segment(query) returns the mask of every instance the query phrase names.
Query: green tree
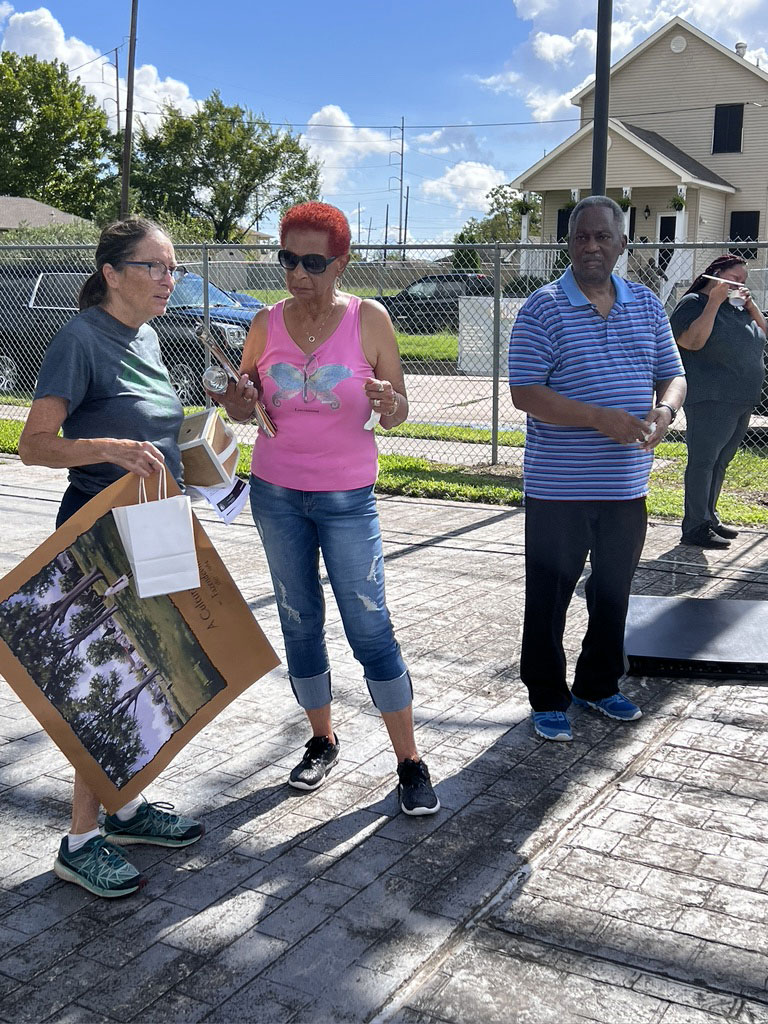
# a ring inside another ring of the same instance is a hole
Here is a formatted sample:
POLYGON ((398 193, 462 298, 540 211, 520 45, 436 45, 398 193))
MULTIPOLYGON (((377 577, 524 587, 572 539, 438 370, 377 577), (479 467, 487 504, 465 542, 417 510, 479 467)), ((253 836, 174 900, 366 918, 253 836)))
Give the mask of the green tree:
MULTIPOLYGON (((458 271, 478 271, 480 264, 480 252, 475 249, 459 247, 453 250, 452 259, 452 267, 458 271)), ((477 223, 473 217, 463 229, 454 236, 454 242, 459 246, 475 243, 481 241, 475 226, 477 223)))
POLYGON ((138 721, 132 716, 110 714, 108 710, 117 698, 124 679, 117 673, 113 671, 107 676, 95 674, 91 679, 89 692, 84 699, 68 701, 62 712, 79 739, 109 777, 116 785, 121 786, 131 778, 135 762, 147 751, 142 740, 138 721))
POLYGON ((294 203, 316 198, 319 193, 319 164, 311 159, 302 139, 288 131, 275 130, 261 117, 242 107, 225 105, 215 90, 197 112, 187 116, 171 105, 165 107, 160 128, 153 135, 142 125, 138 131, 132 183, 136 189, 141 210, 161 220, 164 216, 201 218, 211 223, 215 241, 237 241, 266 214, 281 211, 294 203))
POLYGON ((118 642, 115 634, 106 632, 102 636, 92 642, 88 647, 86 653, 90 664, 96 666, 101 666, 106 664, 112 660, 118 660, 124 657, 126 653, 124 649, 118 642))
POLYGON ((109 177, 106 154, 109 137, 106 116, 78 81, 70 81, 67 66, 56 61, 48 62, 6 51, 0 54, 0 194, 32 198, 86 218, 91 217, 101 202, 109 177))
POLYGON ((529 213, 529 229, 531 234, 536 235, 540 229, 541 198, 534 194, 529 194, 528 200, 523 200, 519 193, 508 184, 502 184, 491 189, 486 197, 488 204, 488 215, 480 221, 472 217, 454 238, 455 243, 468 242, 486 243, 519 241, 521 232, 521 218, 524 213, 529 213))

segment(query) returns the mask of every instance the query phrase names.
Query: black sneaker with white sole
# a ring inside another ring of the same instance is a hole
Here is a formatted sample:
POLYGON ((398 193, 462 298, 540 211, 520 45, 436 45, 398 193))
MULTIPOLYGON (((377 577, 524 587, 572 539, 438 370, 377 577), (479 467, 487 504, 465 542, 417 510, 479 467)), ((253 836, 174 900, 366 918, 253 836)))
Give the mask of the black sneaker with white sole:
POLYGON ((397 771, 399 780, 398 787, 398 798, 401 809, 405 814, 415 816, 431 815, 440 810, 440 802, 432 787, 429 771, 426 764, 421 760, 417 761, 406 759, 398 764, 397 771))
POLYGON ((313 736, 305 745, 306 749, 301 761, 291 772, 289 778, 289 785, 295 788, 303 790, 314 790, 320 786, 338 757, 340 744, 335 733, 333 743, 325 736, 313 736))

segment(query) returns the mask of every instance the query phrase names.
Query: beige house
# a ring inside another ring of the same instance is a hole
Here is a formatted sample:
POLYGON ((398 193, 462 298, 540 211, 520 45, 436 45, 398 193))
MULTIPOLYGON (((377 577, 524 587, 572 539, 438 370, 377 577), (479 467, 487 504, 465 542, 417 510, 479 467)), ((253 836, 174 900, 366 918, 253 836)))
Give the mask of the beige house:
MULTIPOLYGON (((674 18, 615 64, 611 69, 606 193, 626 205, 626 232, 630 240, 656 242, 744 241, 768 238, 768 72, 745 59, 746 44, 738 42, 733 52, 680 18, 674 18)), ((581 111, 581 128, 511 183, 517 189, 542 195, 542 239, 555 241, 564 238, 572 202, 590 194, 594 89, 593 82, 571 98, 581 111)), ((677 282, 687 280, 700 260, 689 250, 658 250, 658 264, 677 282)), ((740 245, 739 250, 754 262, 750 268, 766 267, 766 251, 740 245)))

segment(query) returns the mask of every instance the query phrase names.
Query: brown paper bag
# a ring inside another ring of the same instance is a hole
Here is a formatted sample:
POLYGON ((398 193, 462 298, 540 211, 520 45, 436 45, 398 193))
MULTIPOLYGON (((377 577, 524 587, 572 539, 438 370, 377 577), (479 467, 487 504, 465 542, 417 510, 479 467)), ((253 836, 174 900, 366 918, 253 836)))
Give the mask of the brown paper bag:
MULTIPOLYGON (((199 522, 193 517, 201 587, 160 597, 139 599, 110 509, 134 503, 138 479, 130 473, 96 496, 0 582, 0 672, 111 813, 139 794, 201 729, 243 691, 280 662, 199 522)), ((158 477, 148 480, 150 496, 155 499, 158 477)), ((180 493, 174 482, 169 480, 169 494, 180 493)))

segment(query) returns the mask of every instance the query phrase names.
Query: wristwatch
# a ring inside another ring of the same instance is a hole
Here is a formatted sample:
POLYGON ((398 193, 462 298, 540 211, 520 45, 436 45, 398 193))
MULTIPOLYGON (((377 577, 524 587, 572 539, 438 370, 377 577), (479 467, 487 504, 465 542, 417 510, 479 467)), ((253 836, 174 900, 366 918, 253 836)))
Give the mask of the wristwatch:
POLYGON ((662 402, 657 404, 656 408, 666 408, 670 412, 671 416, 670 420, 670 424, 674 422, 679 410, 673 407, 667 403, 662 402))

